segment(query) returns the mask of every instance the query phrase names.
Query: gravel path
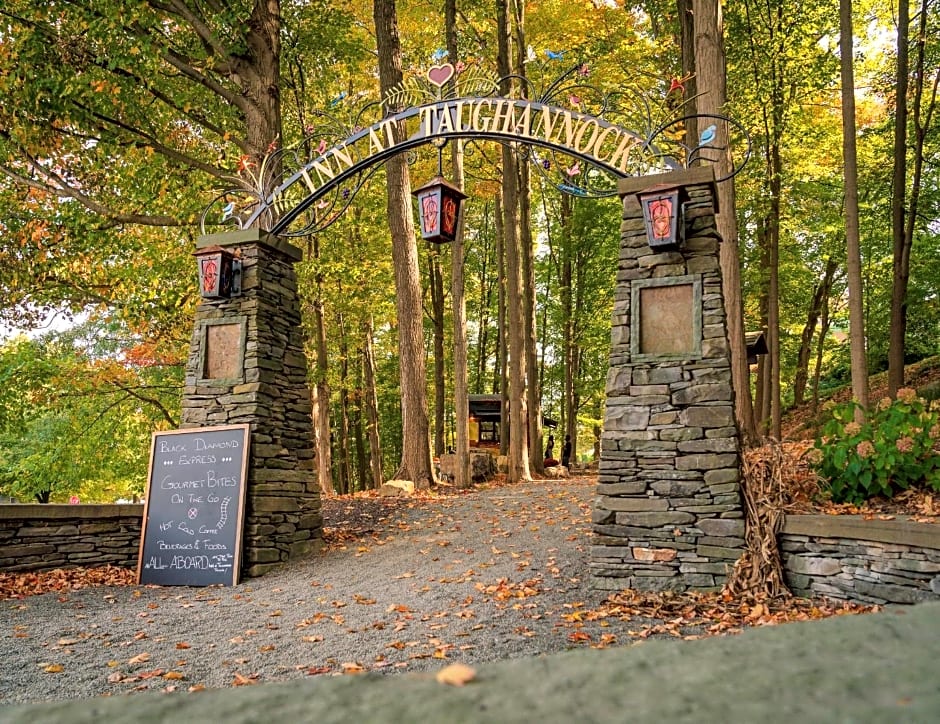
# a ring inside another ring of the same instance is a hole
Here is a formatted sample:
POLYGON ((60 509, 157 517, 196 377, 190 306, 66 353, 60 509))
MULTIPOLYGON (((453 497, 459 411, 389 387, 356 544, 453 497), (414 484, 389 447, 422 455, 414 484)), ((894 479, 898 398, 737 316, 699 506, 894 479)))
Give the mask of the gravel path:
POLYGON ((579 621, 582 613, 602 602, 604 595, 589 589, 588 560, 591 500, 595 479, 582 478, 511 486, 483 486, 470 492, 416 500, 378 499, 331 501, 324 507, 330 545, 312 558, 234 587, 193 588, 144 586, 104 587, 0 602, 0 704, 31 702, 165 689, 181 691, 371 670, 392 672, 437 669, 453 661, 471 663, 533 655, 630 639, 625 625, 615 620, 579 621))

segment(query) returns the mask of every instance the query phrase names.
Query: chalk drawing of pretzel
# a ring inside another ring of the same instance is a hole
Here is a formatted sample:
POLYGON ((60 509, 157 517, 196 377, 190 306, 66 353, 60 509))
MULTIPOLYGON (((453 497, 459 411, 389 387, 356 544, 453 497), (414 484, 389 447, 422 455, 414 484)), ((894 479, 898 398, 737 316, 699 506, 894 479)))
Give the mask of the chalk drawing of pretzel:
POLYGON ((217 530, 223 527, 227 521, 227 507, 232 497, 224 497, 221 503, 220 509, 220 518, 217 524, 217 530))

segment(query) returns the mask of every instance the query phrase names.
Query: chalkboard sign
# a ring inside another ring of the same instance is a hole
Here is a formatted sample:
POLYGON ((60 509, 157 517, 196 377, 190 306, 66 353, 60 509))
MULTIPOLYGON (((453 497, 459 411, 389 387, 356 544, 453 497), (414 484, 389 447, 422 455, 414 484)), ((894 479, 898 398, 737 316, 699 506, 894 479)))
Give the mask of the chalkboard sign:
POLYGON ((235 585, 238 581, 249 440, 249 424, 158 432, 153 434, 137 576, 141 584, 204 586, 216 584, 235 585))

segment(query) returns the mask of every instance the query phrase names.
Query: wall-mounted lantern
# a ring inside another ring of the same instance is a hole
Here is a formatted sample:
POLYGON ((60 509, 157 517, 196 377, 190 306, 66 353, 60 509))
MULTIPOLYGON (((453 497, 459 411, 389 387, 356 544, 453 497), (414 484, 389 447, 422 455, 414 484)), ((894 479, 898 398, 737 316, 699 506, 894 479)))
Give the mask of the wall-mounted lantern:
POLYGON ((203 298, 212 299, 222 299, 240 295, 241 291, 241 279, 242 263, 233 253, 219 246, 209 246, 195 252, 199 274, 200 293, 203 298))
POLYGON ((642 210, 645 223, 648 243, 653 250, 660 251, 677 250, 682 239, 684 220, 683 205, 681 195, 683 188, 676 186, 659 186, 647 189, 639 193, 638 197, 642 210))
POLYGON ((412 192, 418 199, 419 218, 422 238, 427 241, 437 243, 454 242, 457 233, 463 201, 467 196, 461 190, 438 175, 422 187, 412 192))

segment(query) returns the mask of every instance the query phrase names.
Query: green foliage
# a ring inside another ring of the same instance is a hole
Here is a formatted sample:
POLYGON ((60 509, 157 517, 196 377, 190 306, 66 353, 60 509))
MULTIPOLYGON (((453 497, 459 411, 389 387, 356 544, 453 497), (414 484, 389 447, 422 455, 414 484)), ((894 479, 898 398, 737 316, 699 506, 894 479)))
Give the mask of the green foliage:
POLYGON ((833 501, 859 503, 876 496, 892 497, 896 493, 917 484, 925 484, 940 491, 940 458, 933 448, 940 431, 937 413, 929 411, 924 401, 910 388, 899 390, 897 400, 884 399, 867 412, 864 422, 854 420, 859 405, 854 401, 834 406, 831 411, 831 419, 823 426, 820 437, 816 439, 814 464, 819 474, 827 481, 833 501))
POLYGON ((69 332, 33 339, 18 337, 0 346, 0 493, 22 501, 63 502, 75 494, 84 502, 109 502, 143 493, 150 436, 154 429, 175 426, 173 415, 178 406, 180 366, 154 356, 154 349, 136 343, 113 324, 88 323, 69 332))

